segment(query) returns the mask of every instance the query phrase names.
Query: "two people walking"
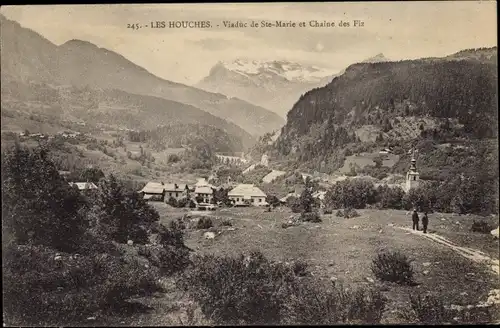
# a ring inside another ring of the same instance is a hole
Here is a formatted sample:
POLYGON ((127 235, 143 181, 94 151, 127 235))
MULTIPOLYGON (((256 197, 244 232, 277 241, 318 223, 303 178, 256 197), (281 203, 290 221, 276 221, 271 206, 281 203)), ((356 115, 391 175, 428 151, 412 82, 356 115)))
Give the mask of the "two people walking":
MULTIPOLYGON (((419 230, 419 223, 420 219, 416 209, 415 208, 412 215, 413 229, 414 230, 420 231, 419 230)), ((428 221, 427 211, 425 211, 423 216, 422 218, 423 232, 426 233, 427 233, 428 221)))

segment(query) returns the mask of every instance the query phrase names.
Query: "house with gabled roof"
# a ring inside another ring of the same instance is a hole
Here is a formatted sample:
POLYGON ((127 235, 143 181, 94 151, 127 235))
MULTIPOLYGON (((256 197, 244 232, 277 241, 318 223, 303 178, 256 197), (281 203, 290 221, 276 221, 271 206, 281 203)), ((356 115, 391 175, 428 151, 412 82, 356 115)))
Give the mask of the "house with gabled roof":
POLYGON ((143 197, 145 200, 158 201, 164 201, 165 199, 165 185, 163 182, 157 183, 159 182, 148 182, 139 192, 143 197))
POLYGON ((165 196, 168 200, 171 197, 177 200, 184 197, 187 197, 192 190, 190 188, 187 184, 182 184, 173 183, 169 184, 165 184, 164 188, 165 192, 165 196))
POLYGON ((253 184, 240 184, 228 192, 228 196, 233 202, 235 206, 267 206, 268 204, 266 200, 267 195, 261 190, 253 184))

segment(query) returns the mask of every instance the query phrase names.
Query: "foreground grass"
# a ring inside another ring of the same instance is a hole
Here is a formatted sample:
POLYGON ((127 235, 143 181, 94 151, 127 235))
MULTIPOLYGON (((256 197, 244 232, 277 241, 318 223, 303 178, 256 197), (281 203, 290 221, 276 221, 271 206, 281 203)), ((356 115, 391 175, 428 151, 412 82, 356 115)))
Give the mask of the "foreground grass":
MULTIPOLYGON (((398 312, 409 307, 408 294, 429 293, 442 296, 444 303, 462 305, 475 304, 486 299, 489 291, 498 286, 498 278, 491 274, 485 266, 461 257, 453 251, 431 241, 408 233, 388 225, 409 226, 412 221, 405 211, 385 210, 359 210, 360 217, 348 219, 338 218, 333 215, 323 215, 323 223, 308 223, 286 229, 280 227, 293 214, 287 209, 280 209, 269 213, 257 208, 235 208, 233 209, 220 209, 215 212, 197 213, 190 214, 195 221, 197 216, 203 215, 212 217, 216 227, 211 231, 220 232, 214 239, 205 239, 203 235, 206 230, 186 230, 186 244, 200 254, 228 255, 233 256, 254 250, 258 250, 271 260, 287 262, 300 259, 309 263, 312 274, 327 283, 334 277, 338 282, 353 288, 363 286, 376 285, 381 288, 390 300, 383 322, 388 323, 402 323, 398 312), (416 286, 402 286, 395 284, 377 282, 370 269, 372 259, 380 252, 398 250, 408 256, 416 273, 416 286), (233 223, 230 231, 225 227, 217 227, 224 220, 229 220, 233 223)), ((492 250, 499 245, 490 235, 473 234, 469 231, 472 218, 468 216, 459 217, 447 214, 431 214, 430 232, 436 232, 463 246, 471 247, 489 253, 498 259, 498 247, 495 255, 492 250), (468 236, 466 245, 462 244, 463 236, 468 236)), ((190 213, 185 210, 174 209, 166 205, 158 203, 154 204, 165 224, 174 218, 190 213)))

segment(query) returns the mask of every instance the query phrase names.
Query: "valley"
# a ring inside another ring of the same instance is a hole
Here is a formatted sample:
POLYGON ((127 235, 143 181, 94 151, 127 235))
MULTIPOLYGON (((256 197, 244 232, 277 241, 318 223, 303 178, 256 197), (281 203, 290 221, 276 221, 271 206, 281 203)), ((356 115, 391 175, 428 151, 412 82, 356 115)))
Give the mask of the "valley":
MULTIPOLYGON (((121 53, 98 46, 112 28, 91 42, 92 26, 74 24, 62 42, 49 41, 50 28, 27 28, 14 19, 17 11, 1 10, 1 99, 2 241, 5 307, 3 320, 10 326, 132 326, 297 325, 490 324, 500 322, 499 255, 499 217, 497 47, 474 47, 485 36, 473 28, 464 35, 444 29, 442 33, 457 44, 440 43, 440 51, 417 53, 445 55, 413 58, 396 37, 370 43, 362 28, 335 32, 326 7, 304 8, 276 7, 290 15, 266 21, 273 7, 242 7, 226 11, 214 6, 190 20, 198 8, 154 7, 96 7, 67 11, 76 23, 81 12, 91 18, 142 15, 152 11, 173 17, 171 22, 198 22, 189 29, 163 29, 162 39, 144 30, 118 33, 116 38, 139 48, 121 53), (166 43, 143 58, 162 57, 157 69, 147 70, 126 58, 154 40, 166 43), (265 35, 237 14, 254 12, 253 21, 266 23, 265 35), (297 29, 292 18, 303 14, 310 28, 297 29), (174 82, 180 71, 194 84, 174 82), (222 16, 220 29, 215 29, 216 13, 222 16), (143 33, 140 40, 125 33, 143 33), (169 33, 180 33, 176 44, 169 33), (263 52, 249 56, 247 49, 263 52), (274 51, 265 59, 265 48, 274 51)), ((420 48, 422 40, 413 37, 411 47, 420 48)), ((381 27, 390 24, 370 12, 381 27)), ((59 17, 55 8, 42 18, 59 17)))

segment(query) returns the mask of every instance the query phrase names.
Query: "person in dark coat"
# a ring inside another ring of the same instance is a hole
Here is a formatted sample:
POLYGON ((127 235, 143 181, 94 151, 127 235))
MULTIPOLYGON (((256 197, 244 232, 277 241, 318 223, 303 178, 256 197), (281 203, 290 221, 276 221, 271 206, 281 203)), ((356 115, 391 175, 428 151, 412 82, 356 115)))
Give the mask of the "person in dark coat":
POLYGON ((415 208, 412 215, 413 229, 414 231, 416 228, 417 232, 419 230, 418 226, 419 222, 419 217, 416 209, 415 208))
POLYGON ((423 232, 423 233, 427 233, 428 219, 427 210, 426 212, 425 210, 424 215, 422 218, 423 232))

